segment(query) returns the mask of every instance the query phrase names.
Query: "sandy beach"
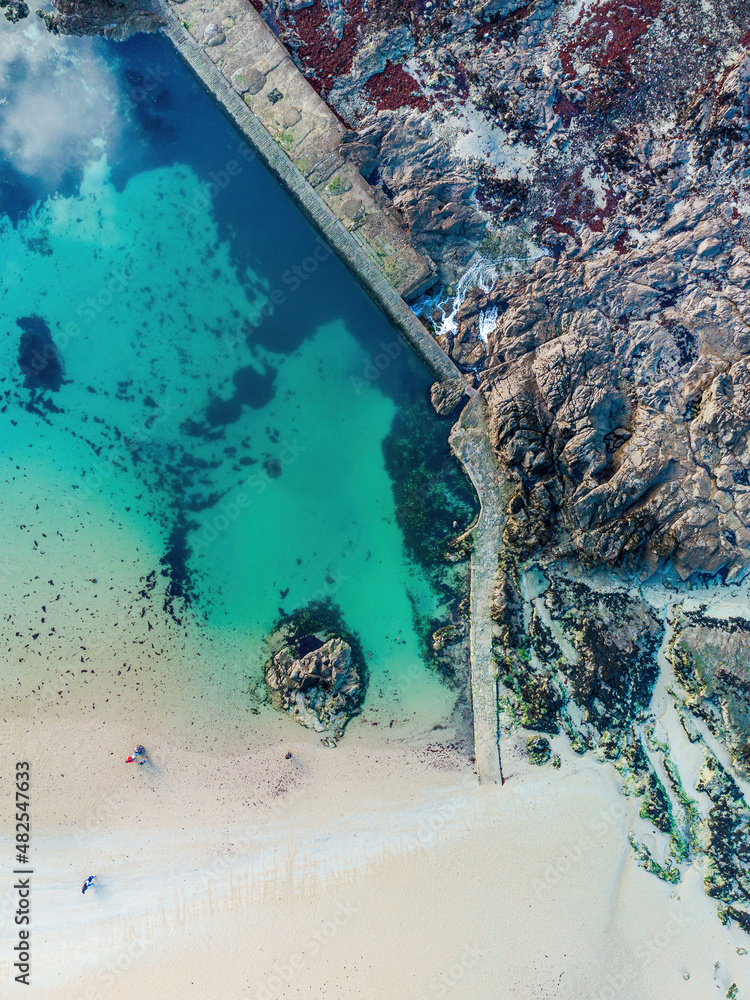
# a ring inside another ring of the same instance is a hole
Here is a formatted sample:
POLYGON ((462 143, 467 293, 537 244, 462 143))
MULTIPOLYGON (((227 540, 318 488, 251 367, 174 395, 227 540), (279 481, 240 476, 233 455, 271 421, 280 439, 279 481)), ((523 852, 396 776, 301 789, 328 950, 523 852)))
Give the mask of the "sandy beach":
MULTIPOLYGON (((639 816, 645 800, 626 795, 614 764, 574 754, 565 735, 550 738, 561 766, 531 766, 523 732, 501 738, 504 785, 480 785, 474 772, 466 701, 428 665, 438 629, 459 630, 464 614, 441 578, 442 557, 423 566, 407 553, 405 526, 468 523, 471 505, 453 492, 448 427, 417 477, 405 440, 433 441, 437 415, 426 411, 429 378, 413 367, 395 333, 333 256, 319 268, 319 239, 208 99, 164 39, 135 40, 113 51, 109 43, 51 40, 36 17, 0 44, 1 160, 7 162, 12 214, 0 219, 4 316, 5 545, 0 557, 1 646, 0 973, 3 995, 43 1000, 371 1000, 739 1000, 750 995, 750 938, 735 925, 723 927, 703 884, 706 854, 681 864, 682 882, 672 885, 639 867, 630 834, 663 861, 667 838, 639 816), (282 618, 320 598, 331 598, 362 645, 370 681, 363 707, 335 748, 268 706, 263 679, 268 637, 282 618), (29 330, 54 342, 60 384, 43 391, 18 361, 29 330), (28 865, 18 860, 14 799, 16 762, 30 773, 28 865), (29 941, 29 986, 14 983, 17 950, 29 941), (146 746, 148 764, 125 763, 137 743, 146 746), (20 899, 30 900, 29 924, 15 922, 20 899)), ((681 721, 664 644, 650 712, 691 790, 710 752, 729 767, 728 751, 702 726, 695 741, 681 721)), ((475 117, 464 115, 461 144, 502 166, 507 150, 493 129, 486 150, 475 117)), ((723 616, 746 614, 748 590, 725 594, 723 616)), ((666 616, 672 595, 651 590, 650 600, 666 616)), ((695 593, 696 609, 714 599, 706 588, 695 593)), ((477 329, 487 344, 490 309, 477 329)))
MULTIPOLYGON (((414 733, 397 739, 355 720, 341 746, 331 750, 288 719, 261 712, 243 742, 223 735, 212 749, 203 749, 199 733, 186 732, 181 742, 162 738, 157 726, 141 738, 152 756, 148 766, 126 765, 135 721, 127 709, 120 720, 75 722, 70 716, 6 720, 4 743, 32 761, 32 997, 76 999, 103 997, 388 997, 616 998, 700 998, 725 995, 731 983, 750 988, 750 974, 742 931, 722 927, 695 871, 679 887, 664 884, 637 867, 626 834, 638 806, 622 797, 612 769, 555 746, 564 758, 559 772, 529 768, 509 744, 505 749, 506 783, 502 788, 480 788, 466 758, 449 749, 436 750, 435 733, 414 733), (79 885, 89 873, 97 874, 97 887, 83 896, 79 885)), ((0 972, 8 977, 10 946, 4 945, 0 972)), ((10 857, 10 830, 5 822, 3 854, 10 857)), ((10 921, 4 919, 6 943, 12 935, 10 921)), ((8 873, 4 904, 12 900, 8 873)))

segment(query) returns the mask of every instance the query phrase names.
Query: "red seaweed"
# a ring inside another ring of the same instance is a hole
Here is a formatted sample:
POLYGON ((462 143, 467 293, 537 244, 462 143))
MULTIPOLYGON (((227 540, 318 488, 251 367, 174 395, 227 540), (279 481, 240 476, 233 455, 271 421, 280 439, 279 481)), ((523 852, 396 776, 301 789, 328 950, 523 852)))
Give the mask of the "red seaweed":
MULTIPOLYGON (((585 54, 585 62, 596 67, 610 82, 609 87, 599 88, 587 96, 586 111, 606 111, 615 96, 633 88, 631 60, 639 39, 647 33, 654 19, 662 12, 663 0, 606 0, 601 5, 592 10, 582 12, 572 27, 573 38, 559 53, 566 80, 575 78, 574 53, 585 54)), ((569 109, 561 104, 561 117, 567 127, 572 117, 569 109)))
POLYGON ((325 97, 337 79, 350 71, 362 28, 366 21, 364 13, 355 0, 346 6, 347 20, 340 40, 331 32, 326 15, 326 10, 321 0, 316 0, 311 6, 286 15, 283 22, 286 27, 294 29, 302 44, 296 47, 296 52, 305 74, 318 92, 325 97))
POLYGON ((420 91, 417 81, 406 72, 402 66, 388 62, 382 72, 371 77, 365 86, 365 90, 368 96, 380 110, 394 110, 406 106, 414 107, 421 111, 427 111, 429 103, 420 91))

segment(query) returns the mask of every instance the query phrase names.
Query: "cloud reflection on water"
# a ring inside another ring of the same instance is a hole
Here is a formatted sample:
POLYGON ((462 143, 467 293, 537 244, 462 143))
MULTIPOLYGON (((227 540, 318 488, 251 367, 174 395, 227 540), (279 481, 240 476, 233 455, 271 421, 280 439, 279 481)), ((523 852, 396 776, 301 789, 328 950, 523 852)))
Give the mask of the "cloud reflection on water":
POLYGON ((69 178, 79 177, 87 164, 100 158, 105 150, 118 140, 121 130, 120 99, 116 77, 97 50, 98 42, 92 39, 66 38, 50 35, 38 19, 31 20, 0 32, 0 154, 15 171, 34 184, 40 196, 69 178))

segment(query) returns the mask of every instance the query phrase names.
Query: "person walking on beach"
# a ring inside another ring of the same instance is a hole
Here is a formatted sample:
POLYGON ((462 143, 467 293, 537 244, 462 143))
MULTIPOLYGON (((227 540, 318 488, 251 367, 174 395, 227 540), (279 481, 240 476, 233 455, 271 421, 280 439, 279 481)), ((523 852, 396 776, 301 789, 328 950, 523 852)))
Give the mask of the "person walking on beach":
POLYGON ((144 747, 142 745, 138 745, 135 749, 132 756, 131 755, 126 758, 127 763, 134 763, 140 755, 141 759, 137 761, 141 766, 148 762, 144 747))
POLYGON ((92 874, 84 881, 81 892, 85 894, 86 890, 92 886, 96 877, 96 876, 92 874))

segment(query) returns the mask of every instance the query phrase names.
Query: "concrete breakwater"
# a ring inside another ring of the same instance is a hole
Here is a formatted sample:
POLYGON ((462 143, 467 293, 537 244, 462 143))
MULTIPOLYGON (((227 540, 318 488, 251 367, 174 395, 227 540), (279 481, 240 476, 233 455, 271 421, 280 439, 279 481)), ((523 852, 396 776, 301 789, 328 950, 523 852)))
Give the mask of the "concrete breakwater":
POLYGON ((503 544, 502 535, 503 513, 506 497, 500 484, 487 426, 487 404, 482 393, 476 393, 465 407, 451 433, 451 447, 463 465, 475 488, 481 504, 480 517, 471 532, 473 543, 470 574, 471 603, 470 624, 470 671, 474 733, 475 769, 480 781, 489 784, 502 784, 503 779, 499 748, 498 691, 493 649, 494 628, 491 615, 498 574, 499 553, 503 544))
POLYGON ((409 243, 408 235, 375 200, 375 194, 359 172, 337 152, 344 127, 304 78, 248 0, 231 0, 220 16, 209 0, 176 0, 175 5, 157 0, 168 37, 225 114, 236 124, 256 153, 444 388, 446 398, 457 402, 463 394, 472 397, 452 435, 452 447, 476 487, 483 510, 473 533, 470 661, 476 768, 480 781, 501 784, 496 682, 492 646, 491 608, 501 534, 501 503, 495 463, 486 426, 486 403, 413 313, 404 299, 418 294, 434 279, 430 268, 409 243))
POLYGON ((387 209, 377 203, 376 194, 353 165, 347 163, 337 150, 344 130, 338 119, 295 67, 288 54, 247 0, 232 0, 219 11, 206 0, 185 0, 174 5, 157 0, 157 7, 166 24, 163 29, 208 92, 241 131, 260 158, 438 380, 461 388, 469 383, 413 313, 404 299, 418 295, 435 279, 429 265, 412 247, 407 234, 387 209))

